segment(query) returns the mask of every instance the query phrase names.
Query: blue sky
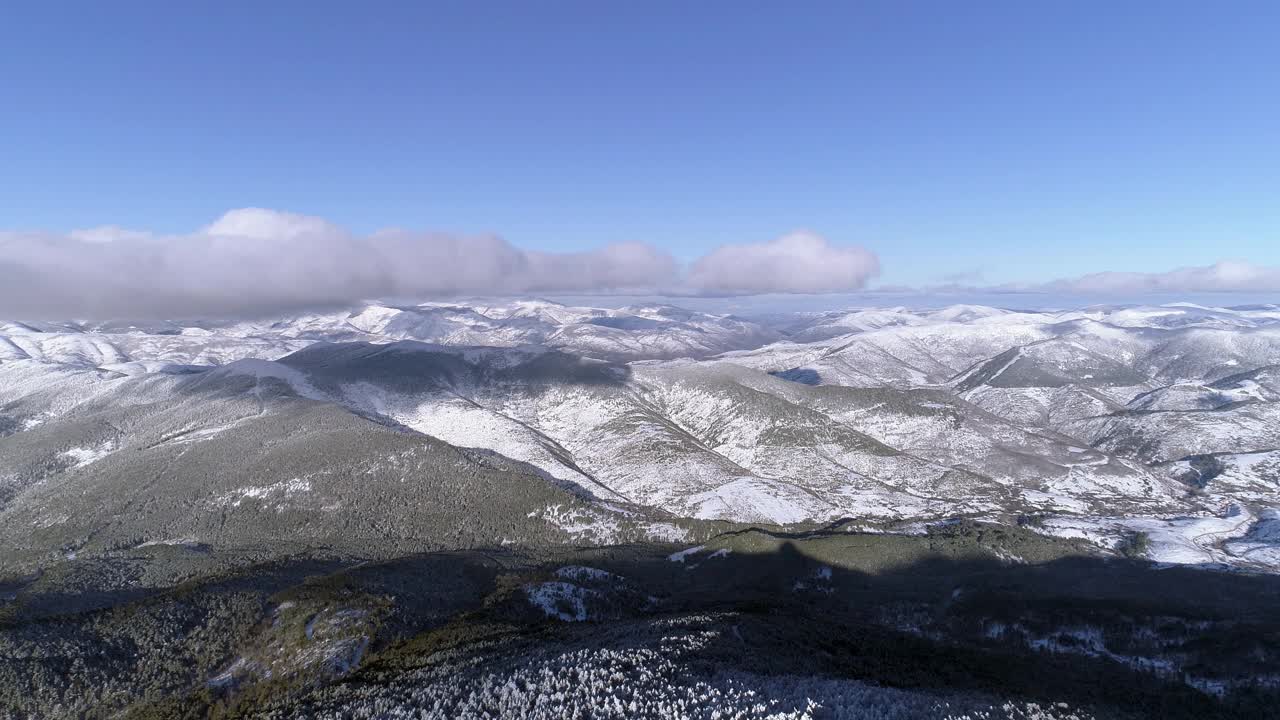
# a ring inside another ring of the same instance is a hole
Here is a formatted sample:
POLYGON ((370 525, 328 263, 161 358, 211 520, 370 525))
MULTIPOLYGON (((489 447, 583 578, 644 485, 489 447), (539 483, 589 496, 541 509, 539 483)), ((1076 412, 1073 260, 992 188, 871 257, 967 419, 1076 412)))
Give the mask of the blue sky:
POLYGON ((875 252, 883 269, 879 284, 1036 282, 1097 271, 1160 271, 1232 258, 1280 266, 1280 5, 1273 3, 779 2, 297 3, 17 3, 7 6, 0 45, 0 228, 62 231, 108 223, 169 233, 191 232, 232 208, 258 206, 320 216, 361 233, 388 226, 500 235, 524 249, 574 252, 624 240, 650 243, 688 262, 725 243, 763 242, 800 227, 875 252))

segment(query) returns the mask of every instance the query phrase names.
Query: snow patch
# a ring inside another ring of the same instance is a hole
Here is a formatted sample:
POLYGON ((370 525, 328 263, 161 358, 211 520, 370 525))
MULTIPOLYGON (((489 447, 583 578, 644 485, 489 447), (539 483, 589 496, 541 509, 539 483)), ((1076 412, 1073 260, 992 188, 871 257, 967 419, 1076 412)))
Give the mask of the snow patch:
MULTIPOLYGON (((251 486, 235 490, 216 497, 214 502, 219 505, 233 507, 239 507, 246 499, 282 499, 302 493, 310 492, 312 488, 310 481, 300 478, 295 478, 263 486, 251 486)), ((277 510, 283 509, 283 505, 277 505, 277 510)))
POLYGON ((542 611, 548 617, 566 622, 580 622, 588 620, 587 599, 596 596, 596 592, 568 582, 554 581, 527 585, 523 588, 529 603, 542 611))
POLYGON ((80 468, 101 460, 116 450, 119 446, 113 439, 94 446, 72 448, 60 454, 73 461, 72 468, 80 468))
POLYGON ((669 555, 667 559, 672 562, 685 563, 687 558, 690 556, 698 553, 705 549, 705 546, 700 545, 679 551, 669 555))

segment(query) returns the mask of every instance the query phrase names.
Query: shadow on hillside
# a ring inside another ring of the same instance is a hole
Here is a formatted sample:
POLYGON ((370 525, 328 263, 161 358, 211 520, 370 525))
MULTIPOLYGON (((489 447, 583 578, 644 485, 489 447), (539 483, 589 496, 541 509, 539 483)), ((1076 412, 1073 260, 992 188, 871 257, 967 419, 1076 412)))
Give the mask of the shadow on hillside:
MULTIPOLYGON (((633 373, 626 364, 596 360, 560 351, 486 347, 444 347, 409 341, 389 344, 321 342, 298 351, 277 361, 282 368, 256 374, 251 367, 242 372, 224 366, 193 375, 176 385, 177 394, 189 397, 228 399, 249 398, 261 404, 264 413, 273 401, 320 400, 381 426, 407 434, 424 434, 395 418, 415 415, 421 403, 431 401, 473 403, 479 408, 494 404, 492 398, 503 398, 522 392, 536 393, 559 388, 623 388, 633 373)), ((552 485, 588 499, 597 498, 595 489, 485 448, 456 445, 476 458, 496 458, 500 467, 537 476, 552 485)), ((528 432, 568 468, 589 477, 564 449, 529 427, 528 432)), ((501 408, 486 407, 494 412, 495 427, 517 431, 518 418, 502 418, 501 408)), ((198 434, 203 428, 194 425, 183 434, 198 434)), ((181 435, 171 435, 161 442, 181 439, 181 435)))
MULTIPOLYGON (((82 638, 73 651, 94 657, 94 642, 113 643, 113 623, 137 610, 164 616, 168 608, 223 607, 221 599, 248 594, 258 597, 256 625, 239 620, 229 626, 259 628, 238 642, 249 642, 286 602, 312 608, 391 606, 363 669, 353 677, 363 682, 420 662, 423 635, 468 625, 504 627, 503 634, 578 647, 600 641, 599 622, 653 633, 653 618, 704 617, 718 638, 699 656, 708 668, 731 667, 764 674, 849 677, 889 686, 1068 702, 1077 707, 1163 717, 1229 717, 1277 700, 1274 669, 1280 666, 1280 577, 1179 568, 1161 569, 1141 563, 1089 557, 1068 557, 1040 564, 1010 564, 974 553, 964 557, 933 552, 926 536, 911 559, 873 571, 856 569, 875 558, 842 555, 829 535, 821 548, 813 540, 780 537, 767 549, 700 550, 673 557, 670 545, 638 545, 603 548, 495 549, 420 554, 375 563, 296 558, 244 567, 140 596, 99 586, 59 587, 40 581, 20 590, 0 634, 82 638), (577 625, 546 618, 526 601, 523 589, 531 583, 566 580, 553 571, 571 565, 597 568, 619 576, 616 598, 605 585, 588 585, 610 612, 577 625), (1181 682, 1184 675, 1209 688, 1216 683, 1235 689, 1223 701, 1181 682), (1249 688, 1251 679, 1270 679, 1270 688, 1249 688)), ((195 614, 173 636, 175 642, 190 642, 192 623, 213 622, 195 614)), ((857 553, 898 552, 876 536, 857 553)))
POLYGON ((389 344, 355 343, 318 343, 281 358, 278 362, 304 372, 324 383, 368 382, 402 390, 452 389, 464 385, 478 386, 515 382, 549 385, 616 385, 624 383, 630 376, 630 368, 624 364, 601 361, 557 350, 504 347, 441 346, 410 341, 389 344))
POLYGON ((535 390, 557 387, 608 387, 625 385, 633 371, 626 363, 599 360, 567 352, 538 348, 434 345, 412 341, 383 344, 364 342, 318 342, 274 361, 275 367, 223 365, 193 373, 177 388, 179 392, 193 394, 232 394, 261 391, 264 382, 279 392, 305 396, 286 375, 290 370, 323 395, 343 400, 345 387, 359 383, 393 393, 412 396, 439 393, 463 396, 472 391, 500 390, 513 385, 526 385, 535 390))

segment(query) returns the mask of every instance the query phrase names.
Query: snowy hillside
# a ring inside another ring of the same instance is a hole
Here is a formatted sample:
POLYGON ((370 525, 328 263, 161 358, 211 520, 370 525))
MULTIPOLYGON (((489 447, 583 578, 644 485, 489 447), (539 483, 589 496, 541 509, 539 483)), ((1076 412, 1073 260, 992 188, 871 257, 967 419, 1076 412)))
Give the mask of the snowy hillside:
MULTIPOLYGON (((1234 461, 1280 451, 1280 310, 1270 306, 1233 309, 1180 305, 1032 312, 963 305, 932 310, 860 309, 794 316, 766 324, 657 304, 606 310, 531 300, 387 306, 249 322, 47 323, 9 321, 0 328, 0 441, 40 459, 40 437, 70 434, 44 452, 73 470, 137 444, 141 427, 85 430, 102 407, 160 403, 205 388, 279 391, 501 460, 597 501, 627 503, 677 517, 768 523, 857 521, 908 523, 956 518, 1068 518, 1067 524, 1099 518, 1214 519, 1246 506, 1249 518, 1262 518, 1279 506, 1277 478, 1266 463, 1234 461)), ((1270 566, 1269 553, 1232 554, 1232 542, 1253 532, 1252 525, 1236 523, 1229 532, 1199 535, 1204 559, 1270 566)), ((31 469, 8 462, 4 514, 19 512, 31 469)), ((183 431, 190 438, 214 437, 222 426, 195 424, 183 431)), ((1048 533, 1066 525, 1037 521, 1048 533)))
POLYGON ((1280 687, 1280 317, 1278 308, 1126 307, 1039 313, 965 305, 930 310, 854 309, 757 321, 653 305, 611 310, 517 301, 365 306, 354 310, 242 322, 8 322, 0 326, 0 683, 0 715, 20 717, 218 717, 376 717, 496 717, 563 716, 568 705, 609 707, 610 717, 1138 718, 1158 703, 1164 718, 1264 717, 1280 687))

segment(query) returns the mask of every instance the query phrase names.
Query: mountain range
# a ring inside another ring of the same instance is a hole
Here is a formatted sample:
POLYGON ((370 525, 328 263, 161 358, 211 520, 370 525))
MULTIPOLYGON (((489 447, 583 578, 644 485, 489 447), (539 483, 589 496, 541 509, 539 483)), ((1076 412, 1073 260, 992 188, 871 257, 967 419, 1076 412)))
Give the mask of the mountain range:
MULTIPOLYGON (((901 308, 819 313, 770 324, 655 305, 616 309, 567 307, 546 300, 495 304, 372 305, 351 311, 237 323, 6 323, 0 336, 0 428, 4 428, 3 525, 25 536, 31 526, 68 530, 57 500, 77 483, 107 484, 111 469, 157 476, 166 462, 226 475, 222 462, 197 457, 244 457, 222 445, 278 431, 280 444, 311 448, 332 443, 288 430, 318 422, 348 423, 397 443, 440 448, 427 454, 518 470, 544 480, 540 492, 565 492, 608 515, 613 502, 670 517, 783 524, 851 519, 878 523, 1037 516, 1051 529, 1059 517, 1124 525, 1124 518, 1199 517, 1210 523, 1232 512, 1244 514, 1237 533, 1244 536, 1272 506, 1280 477, 1280 309, 1270 306, 1229 309, 1182 305, 1026 313, 971 305, 919 312, 901 308)), ((275 464, 281 471, 224 490, 305 515, 318 533, 351 499, 326 495, 313 473, 350 478, 351 464, 379 465, 386 450, 366 454, 353 447, 322 471, 293 458, 275 464)), ((188 533, 203 542, 199 512, 176 524, 151 523, 132 531, 145 542, 188 533)), ((93 517, 58 546, 112 535, 93 517)), ((1219 544, 1198 548, 1205 560, 1252 563, 1269 553, 1236 559, 1219 544)), ((221 486, 201 480, 193 493, 214 496, 221 486)), ((1180 553, 1191 540, 1161 531, 1180 553)), ((136 480, 112 495, 142 492, 136 480)), ((145 491, 178 491, 164 483, 145 491)))
MULTIPOLYGON (((1268 602, 1280 561, 1280 306, 1115 306, 1035 311, 964 305, 934 309, 872 308, 742 318, 655 304, 618 308, 573 307, 546 300, 478 300, 403 305, 375 304, 288 317, 230 321, 0 322, 0 615, 1 696, 19 717, 92 715, 91 706, 171 716, 175 707, 138 698, 142 672, 152 695, 210 707, 288 686, 275 718, 301 713, 298 692, 371 672, 398 689, 430 654, 410 644, 467 616, 466 637, 488 623, 607 621, 645 648, 674 640, 652 613, 675 613, 716 637, 743 633, 714 584, 736 587, 742 609, 777 602, 800 614, 855 612, 821 598, 876 597, 883 614, 847 618, 856 626, 970 647, 1077 653, 1222 697, 1280 655, 1275 643, 1259 645, 1248 668, 1208 672, 1204 649, 1243 626, 1178 619, 1178 638, 1151 645, 1159 617, 1191 618, 1217 599, 1164 608, 1149 592, 1167 581, 1108 564, 1116 558, 1218 574, 1208 584, 1244 583, 1222 617, 1268 602), (124 648, 107 675, 57 681, 72 647, 150 648, 138 626, 175 643, 157 666, 124 648), (1002 615, 987 601, 977 630, 955 594, 1005 592, 1044 594, 1045 609, 1002 615), (1061 619, 1113 591, 1148 608, 1135 615, 1061 619), (1124 623, 1123 640, 1090 636, 1101 623, 1124 623), (217 629, 229 645, 196 639, 217 629), (1018 575, 1047 562, 1051 575, 1018 575), (427 576, 450 588, 427 591, 427 576)), ((451 656, 476 683, 465 702, 452 685, 355 696, 305 695, 309 713, 360 715, 395 695, 405 708, 429 696, 459 717, 509 700, 451 656)), ((576 635, 557 646, 585 654, 580 667, 612 667, 612 650, 576 635)), ((957 707, 984 708, 992 688, 955 680, 957 707)), ((806 689, 835 698, 874 692, 860 685, 806 689)), ((934 701, 910 693, 893 697, 917 717, 934 701)), ((801 625, 756 630, 808 644, 801 625)), ((530 662, 550 673, 564 661, 529 649, 530 662)), ((1001 717, 1068 717, 997 705, 1001 717)), ((730 692, 720 675, 687 692, 730 692)), ((1274 618, 1249 615, 1264 637, 1274 618)), ((831 670, 794 665, 805 678, 831 670)), ((734 665, 755 683, 761 668, 734 665)))

